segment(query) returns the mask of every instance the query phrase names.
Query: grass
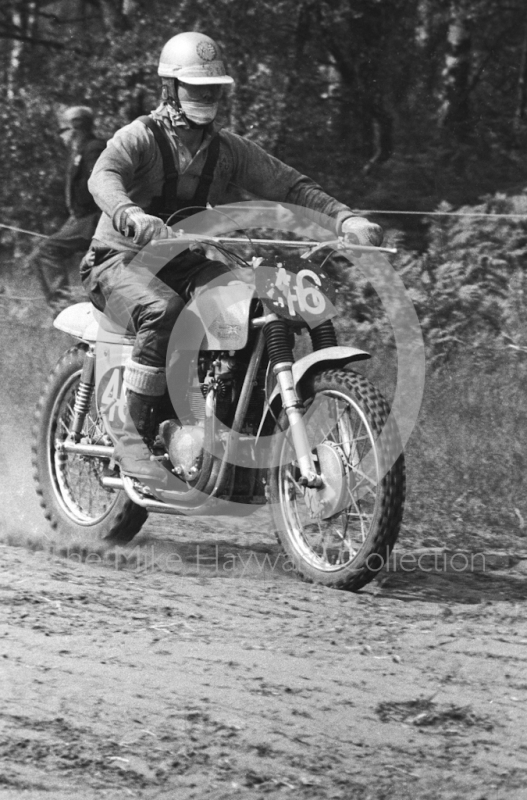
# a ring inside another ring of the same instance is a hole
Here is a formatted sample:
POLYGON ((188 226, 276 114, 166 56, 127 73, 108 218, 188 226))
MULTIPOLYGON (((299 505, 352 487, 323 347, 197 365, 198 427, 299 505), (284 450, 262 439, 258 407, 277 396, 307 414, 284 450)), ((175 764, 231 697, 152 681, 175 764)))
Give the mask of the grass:
POLYGON ((465 355, 427 378, 424 400, 418 424, 407 448, 409 479, 408 509, 405 518, 405 531, 419 539, 431 535, 442 543, 468 546, 472 549, 483 548, 525 550, 527 542, 527 473, 526 468, 527 446, 527 363, 518 361, 516 355, 500 358, 495 356, 485 363, 465 355))

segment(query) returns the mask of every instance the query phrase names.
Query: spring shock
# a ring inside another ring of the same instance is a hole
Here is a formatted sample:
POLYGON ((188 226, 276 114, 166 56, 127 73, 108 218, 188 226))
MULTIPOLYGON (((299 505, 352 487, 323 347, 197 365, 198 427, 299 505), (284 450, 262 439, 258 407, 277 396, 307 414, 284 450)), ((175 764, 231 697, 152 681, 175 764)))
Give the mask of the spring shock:
POLYGON ((321 350, 330 347, 338 345, 337 337, 332 320, 327 320, 314 328, 310 328, 309 331, 314 351, 321 350))
POLYGON ((68 439, 77 442, 80 440, 85 418, 90 408, 94 387, 94 377, 95 355, 94 348, 91 347, 86 353, 79 384, 76 392, 73 413, 73 417, 68 436, 68 439))

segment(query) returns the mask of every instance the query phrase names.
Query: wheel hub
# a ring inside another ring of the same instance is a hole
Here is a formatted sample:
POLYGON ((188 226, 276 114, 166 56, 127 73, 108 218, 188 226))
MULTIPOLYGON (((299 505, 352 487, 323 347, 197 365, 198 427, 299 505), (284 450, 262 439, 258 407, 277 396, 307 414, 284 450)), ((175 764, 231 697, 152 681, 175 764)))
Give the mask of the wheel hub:
POLYGON ((325 442, 317 447, 316 454, 318 458, 319 468, 323 480, 322 487, 315 489, 306 489, 305 500, 309 508, 312 517, 320 519, 327 519, 335 514, 344 507, 344 500, 349 484, 349 477, 346 459, 340 447, 333 443, 325 442))

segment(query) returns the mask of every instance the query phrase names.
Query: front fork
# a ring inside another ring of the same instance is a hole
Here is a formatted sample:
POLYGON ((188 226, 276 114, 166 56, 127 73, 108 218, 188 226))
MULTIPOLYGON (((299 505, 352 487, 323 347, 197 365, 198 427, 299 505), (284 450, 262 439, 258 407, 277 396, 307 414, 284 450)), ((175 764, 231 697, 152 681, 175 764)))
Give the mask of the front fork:
POLYGON ((289 330, 286 322, 275 314, 268 314, 264 330, 269 358, 275 374, 282 399, 283 407, 288 418, 293 445, 301 475, 298 483, 311 488, 316 488, 322 486, 322 477, 318 474, 315 464, 303 417, 303 406, 297 394, 292 372, 293 356, 292 349, 289 342, 289 330))

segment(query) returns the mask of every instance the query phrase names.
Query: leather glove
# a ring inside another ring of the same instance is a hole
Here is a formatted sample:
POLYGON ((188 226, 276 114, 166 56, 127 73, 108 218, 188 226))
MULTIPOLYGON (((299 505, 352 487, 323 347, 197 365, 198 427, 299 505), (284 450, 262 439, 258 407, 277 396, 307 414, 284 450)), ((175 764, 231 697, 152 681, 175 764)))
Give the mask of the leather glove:
POLYGON ((381 246, 383 239, 383 232, 381 227, 365 218, 361 217, 350 217, 344 220, 341 230, 341 235, 351 243, 362 245, 381 246))
POLYGON ((172 237, 172 232, 161 219, 155 216, 146 213, 139 207, 133 206, 125 209, 122 213, 119 223, 119 230, 126 236, 131 236, 130 229, 133 233, 133 243, 141 246, 145 246, 153 239, 163 239, 172 237))

